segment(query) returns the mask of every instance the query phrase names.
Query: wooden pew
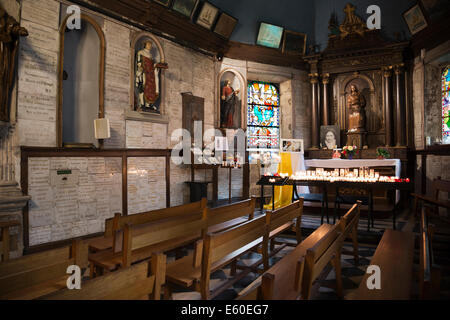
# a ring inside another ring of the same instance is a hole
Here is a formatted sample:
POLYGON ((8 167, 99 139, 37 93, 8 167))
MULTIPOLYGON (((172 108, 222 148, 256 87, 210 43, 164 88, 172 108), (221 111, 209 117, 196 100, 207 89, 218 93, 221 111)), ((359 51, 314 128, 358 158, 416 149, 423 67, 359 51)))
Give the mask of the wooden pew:
POLYGON ((114 243, 113 238, 115 233, 123 229, 126 224, 136 225, 145 224, 152 222, 156 222, 163 219, 173 218, 177 218, 189 215, 193 215, 197 214, 205 209, 207 204, 207 199, 202 199, 202 201, 185 205, 151 211, 134 215, 122 216, 121 214, 117 214, 112 218, 105 220, 105 231, 104 236, 90 240, 89 247, 91 252, 97 252, 106 250, 112 248, 114 243))
POLYGON ((432 246, 433 230, 433 226, 428 224, 427 212, 425 208, 422 208, 420 227, 420 267, 419 276, 420 298, 421 300, 435 299, 439 298, 441 275, 440 267, 435 266, 432 246))
POLYGON ((370 290, 367 286, 367 279, 371 276, 368 274, 365 275, 358 289, 353 292, 349 298, 351 300, 409 300, 411 297, 411 288, 413 267, 414 247, 414 235, 410 232, 404 232, 387 229, 384 234, 378 246, 370 264, 371 265, 379 266, 381 271, 381 290, 370 290))
POLYGON ((255 210, 256 199, 247 200, 243 201, 229 205, 212 209, 208 208, 207 211, 207 220, 208 232, 217 232, 226 230, 253 219, 255 210))
POLYGON ((304 271, 304 261, 307 250, 312 247, 332 230, 334 226, 327 224, 323 224, 308 237, 299 244, 294 250, 284 257, 246 288, 238 294, 237 300, 294 300, 298 299, 301 293, 304 271))
POLYGON ((74 241, 71 246, 61 248, 42 252, 7 261, 0 264, 0 300, 9 299, 14 299, 27 300, 36 298, 65 287, 69 275, 66 273, 68 266, 76 265, 83 269, 87 267, 88 245, 82 241, 74 241))
MULTIPOLYGON (((4 222, 0 222, 0 232, 1 236, 0 241, 1 239, 0 254, 0 261, 5 261, 9 260, 10 251, 11 245, 9 228, 13 227, 20 226, 20 222, 18 221, 2 221, 4 222)), ((14 248, 16 244, 13 244, 14 248)))
MULTIPOLYGON (((432 197, 425 195, 417 194, 413 193, 412 195, 414 198, 414 204, 413 208, 416 218, 419 214, 420 203, 428 204, 434 207, 434 212, 435 216, 439 217, 439 208, 444 208, 450 211, 450 200, 439 200, 440 193, 447 193, 447 199, 450 194, 450 181, 442 180, 441 177, 437 177, 437 179, 433 180, 432 185, 432 197)), ((444 221, 448 223, 450 222, 447 218, 440 217, 444 221)))
MULTIPOLYGON (((224 231, 216 233, 209 233, 205 236, 204 241, 198 241, 194 254, 175 261, 167 266, 167 275, 166 279, 168 282, 165 293, 166 298, 170 298, 170 284, 174 284, 193 289, 200 292, 203 300, 212 299, 225 289, 237 281, 250 272, 250 268, 242 272, 234 279, 217 288, 214 292, 210 292, 210 274, 229 264, 257 246, 263 244, 263 240, 267 230, 265 216, 261 216, 245 223, 224 231)), ((267 252, 267 247, 262 253, 267 252)))
MULTIPOLYGON (((352 240, 353 246, 353 250, 352 255, 353 253, 355 263, 357 264, 359 260, 358 245, 358 227, 360 215, 360 211, 362 203, 361 201, 357 201, 357 202, 340 220, 337 224, 339 228, 341 233, 342 233, 345 241, 349 236, 352 240)), ((347 252, 342 251, 346 254, 347 252)))
POLYGON ((161 280, 165 278, 166 256, 160 253, 152 255, 151 262, 143 262, 121 270, 101 277, 84 282, 80 290, 74 290, 64 289, 42 297, 39 299, 46 300, 132 300, 151 299, 160 300, 161 280))
POLYGON ((112 271, 121 267, 127 267, 134 263, 150 258, 153 253, 170 251, 181 246, 187 245, 200 238, 202 230, 206 229, 206 208, 200 213, 192 214, 177 218, 170 218, 162 219, 158 221, 144 224, 134 225, 127 224, 123 227, 123 231, 116 232, 114 238, 114 249, 108 250, 89 255, 89 261, 91 264, 91 274, 95 277, 98 273, 102 274, 104 270, 112 271))

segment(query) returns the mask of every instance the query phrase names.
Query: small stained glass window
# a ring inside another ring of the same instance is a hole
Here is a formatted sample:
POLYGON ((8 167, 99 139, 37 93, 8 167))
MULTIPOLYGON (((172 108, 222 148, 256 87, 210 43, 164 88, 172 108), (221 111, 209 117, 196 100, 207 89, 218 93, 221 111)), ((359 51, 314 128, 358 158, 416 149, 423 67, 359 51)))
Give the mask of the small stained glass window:
POLYGON ((442 76, 442 128, 443 140, 442 138, 444 144, 450 144, 450 65, 444 69, 442 76))
POLYGON ((260 150, 263 151, 278 151, 280 144, 280 101, 279 90, 275 84, 253 81, 248 82, 248 99, 247 122, 248 149, 252 151, 260 150))

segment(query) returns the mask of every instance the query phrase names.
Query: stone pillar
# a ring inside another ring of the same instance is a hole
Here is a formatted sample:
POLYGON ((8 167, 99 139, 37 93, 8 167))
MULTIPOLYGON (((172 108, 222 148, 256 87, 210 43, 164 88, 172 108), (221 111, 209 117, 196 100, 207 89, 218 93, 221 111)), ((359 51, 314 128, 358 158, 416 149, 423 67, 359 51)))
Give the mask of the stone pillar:
POLYGON ((395 81, 396 85, 395 89, 396 105, 396 147, 405 147, 405 132, 406 128, 405 124, 406 120, 405 115, 405 109, 404 100, 402 97, 402 89, 401 91, 403 81, 402 80, 402 76, 404 72, 404 64, 394 66, 395 76, 395 81))
POLYGON ((311 149, 319 149, 319 129, 320 125, 319 116, 318 96, 319 92, 319 77, 317 73, 309 74, 312 90, 312 135, 311 139, 312 145, 311 149))
POLYGON ((325 73, 322 77, 323 89, 323 110, 322 115, 323 113, 323 125, 327 126, 330 125, 329 103, 329 95, 328 91, 329 79, 330 75, 325 73))
POLYGON ((385 110, 385 118, 386 142, 386 146, 389 147, 393 146, 393 127, 392 104, 391 80, 392 73, 391 71, 392 67, 383 67, 384 83, 384 88, 385 110))

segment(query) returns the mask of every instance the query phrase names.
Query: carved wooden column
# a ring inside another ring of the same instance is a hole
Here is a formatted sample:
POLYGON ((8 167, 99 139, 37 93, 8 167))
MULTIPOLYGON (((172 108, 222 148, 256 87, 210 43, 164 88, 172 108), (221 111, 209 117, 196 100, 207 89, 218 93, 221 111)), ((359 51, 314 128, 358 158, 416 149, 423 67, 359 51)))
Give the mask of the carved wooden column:
POLYGON ((404 72, 404 64, 401 64, 394 67, 396 82, 395 80, 396 85, 395 89, 396 105, 396 146, 401 147, 405 146, 405 127, 406 129, 405 122, 406 121, 405 114, 405 110, 404 99, 402 99, 402 92, 401 87, 402 81, 402 75, 404 72))
POLYGON ((393 146, 393 126, 392 103, 391 80, 392 73, 391 71, 392 67, 383 67, 384 83, 384 87, 385 109, 385 117, 386 139, 386 146, 393 146))
POLYGON ((323 89, 323 110, 322 115, 323 113, 323 125, 327 126, 330 125, 329 107, 329 103, 328 94, 329 96, 328 89, 329 79, 330 75, 325 73, 322 77, 323 89))
POLYGON ((314 73, 309 75, 312 88, 312 135, 311 139, 312 145, 312 149, 319 149, 319 125, 320 127, 319 115, 318 111, 319 111, 318 105, 319 83, 319 77, 317 73, 314 73))

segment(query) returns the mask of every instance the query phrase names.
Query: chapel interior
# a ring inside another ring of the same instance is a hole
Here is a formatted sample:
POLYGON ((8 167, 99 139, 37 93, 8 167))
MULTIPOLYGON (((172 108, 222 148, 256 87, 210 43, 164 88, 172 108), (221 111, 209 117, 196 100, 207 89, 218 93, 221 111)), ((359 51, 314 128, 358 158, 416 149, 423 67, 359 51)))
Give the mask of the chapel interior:
POLYGON ((0 0, 0 300, 448 300, 450 296, 450 41, 449 25, 450 3, 445 0, 244 0, 0 0))

